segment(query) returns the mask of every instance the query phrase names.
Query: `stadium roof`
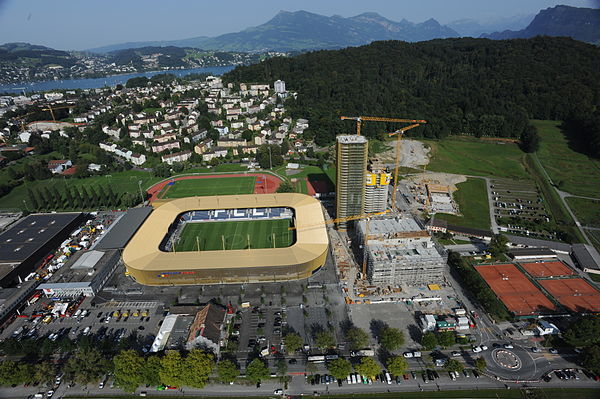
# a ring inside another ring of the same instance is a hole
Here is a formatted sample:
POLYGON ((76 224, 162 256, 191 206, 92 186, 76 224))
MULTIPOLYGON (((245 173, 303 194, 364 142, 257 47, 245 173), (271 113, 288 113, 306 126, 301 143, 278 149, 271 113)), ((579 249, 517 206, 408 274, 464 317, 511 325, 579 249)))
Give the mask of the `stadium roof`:
POLYGON ((322 208, 319 201, 307 195, 291 193, 259 194, 195 197, 182 198, 156 203, 156 208, 130 241, 123 253, 123 259, 127 267, 143 271, 162 272, 208 268, 214 269, 246 268, 272 266, 284 267, 312 261, 327 251, 328 239, 322 208), (184 212, 195 210, 226 209, 241 209, 255 207, 286 207, 293 208, 295 212, 296 241, 292 246, 284 248, 248 249, 220 251, 164 252, 159 249, 160 245, 177 216, 184 212))
POLYGON ((58 234, 68 225, 81 216, 81 213, 52 213, 50 214, 33 214, 26 217, 17 222, 9 229, 0 234, 0 263, 20 263, 24 261, 58 234))
POLYGON ((146 219, 152 211, 152 207, 141 207, 137 208, 133 208, 128 210, 125 215, 121 216, 118 221, 111 226, 104 235, 103 238, 92 248, 97 250, 116 249, 120 249, 125 247, 131 238, 146 219))

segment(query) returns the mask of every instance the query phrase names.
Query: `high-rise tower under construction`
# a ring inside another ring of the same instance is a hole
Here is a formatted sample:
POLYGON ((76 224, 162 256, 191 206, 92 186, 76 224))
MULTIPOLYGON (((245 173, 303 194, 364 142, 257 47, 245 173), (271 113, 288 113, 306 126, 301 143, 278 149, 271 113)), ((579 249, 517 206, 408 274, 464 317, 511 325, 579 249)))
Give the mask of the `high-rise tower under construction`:
MULTIPOLYGON (((367 167, 368 151, 368 141, 364 136, 352 135, 341 135, 336 138, 337 142, 336 149, 337 174, 336 189, 336 218, 342 218, 364 214, 365 196, 365 175, 367 167)), ((340 223, 340 227, 345 227, 345 223, 340 223)))

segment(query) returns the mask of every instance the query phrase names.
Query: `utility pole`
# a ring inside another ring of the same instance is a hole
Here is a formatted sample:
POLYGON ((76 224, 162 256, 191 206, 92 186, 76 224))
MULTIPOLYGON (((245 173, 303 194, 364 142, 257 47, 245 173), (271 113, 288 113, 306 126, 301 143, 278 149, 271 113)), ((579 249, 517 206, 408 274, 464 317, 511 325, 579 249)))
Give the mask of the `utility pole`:
POLYGON ((142 193, 141 185, 143 181, 141 180, 139 180, 138 183, 139 190, 140 192, 141 201, 143 204, 144 200, 144 197, 142 193))
POLYGON ((271 146, 272 145, 268 144, 269 155, 270 165, 270 169, 272 169, 272 161, 271 146))

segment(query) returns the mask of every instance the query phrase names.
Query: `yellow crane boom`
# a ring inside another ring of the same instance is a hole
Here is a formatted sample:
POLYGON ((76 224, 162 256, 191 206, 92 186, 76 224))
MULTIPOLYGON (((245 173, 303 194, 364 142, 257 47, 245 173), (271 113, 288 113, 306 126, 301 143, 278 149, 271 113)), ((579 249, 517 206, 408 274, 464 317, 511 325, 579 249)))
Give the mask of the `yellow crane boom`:
MULTIPOLYGON (((356 220, 373 217, 374 216, 383 215, 389 212, 389 210, 381 212, 357 215, 341 218, 327 220, 321 223, 310 225, 302 226, 302 229, 307 229, 313 227, 320 226, 324 224, 329 224, 347 222, 347 221, 356 220)), ((298 227, 293 226, 288 228, 290 230, 298 230, 298 227)))
POLYGON ((353 117, 345 116, 341 116, 340 119, 343 120, 352 120, 356 121, 357 125, 357 135, 361 135, 361 128, 363 121, 391 122, 410 123, 426 123, 426 121, 422 120, 407 119, 395 118, 381 117, 363 116, 353 117))

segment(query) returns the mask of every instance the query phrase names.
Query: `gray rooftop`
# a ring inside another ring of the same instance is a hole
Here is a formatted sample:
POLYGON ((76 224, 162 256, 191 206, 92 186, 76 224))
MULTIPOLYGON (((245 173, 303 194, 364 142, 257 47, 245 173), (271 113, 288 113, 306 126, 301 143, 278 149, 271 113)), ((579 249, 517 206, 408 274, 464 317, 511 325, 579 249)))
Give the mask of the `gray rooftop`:
POLYGON ((543 256, 548 255, 557 256, 551 249, 543 247, 544 248, 513 248, 509 250, 509 254, 513 256, 513 257, 518 256, 543 256))
POLYGON ((573 254, 580 266, 585 269, 593 269, 600 270, 600 255, 597 250, 589 245, 585 244, 573 244, 572 248, 573 250, 573 254))
POLYGON ((152 211, 153 207, 141 207, 130 209, 122 216, 106 231, 101 240, 97 242, 93 249, 99 250, 114 249, 120 249, 124 248, 131 238, 146 219, 152 211))
MULTIPOLYGON (((401 232, 405 232, 422 231, 422 229, 413 218, 392 218, 388 217, 383 219, 371 219, 369 222, 369 235, 386 234, 401 232)), ((360 220, 358 223, 360 231, 365 231, 365 220, 360 220)))
POLYGON ((15 223, 12 227, 0 234, 0 263, 19 263, 24 261, 58 234, 83 214, 79 213, 53 213, 51 214, 33 214, 26 217, 15 223))
POLYGON ((366 137, 362 136, 354 135, 341 135, 336 137, 337 141, 343 144, 363 144, 367 143, 367 141, 366 137))
POLYGON ((555 250, 567 253, 571 253, 571 245, 566 243, 544 240, 524 237, 511 235, 506 235, 509 241, 515 244, 528 246, 535 247, 546 247, 555 250))

